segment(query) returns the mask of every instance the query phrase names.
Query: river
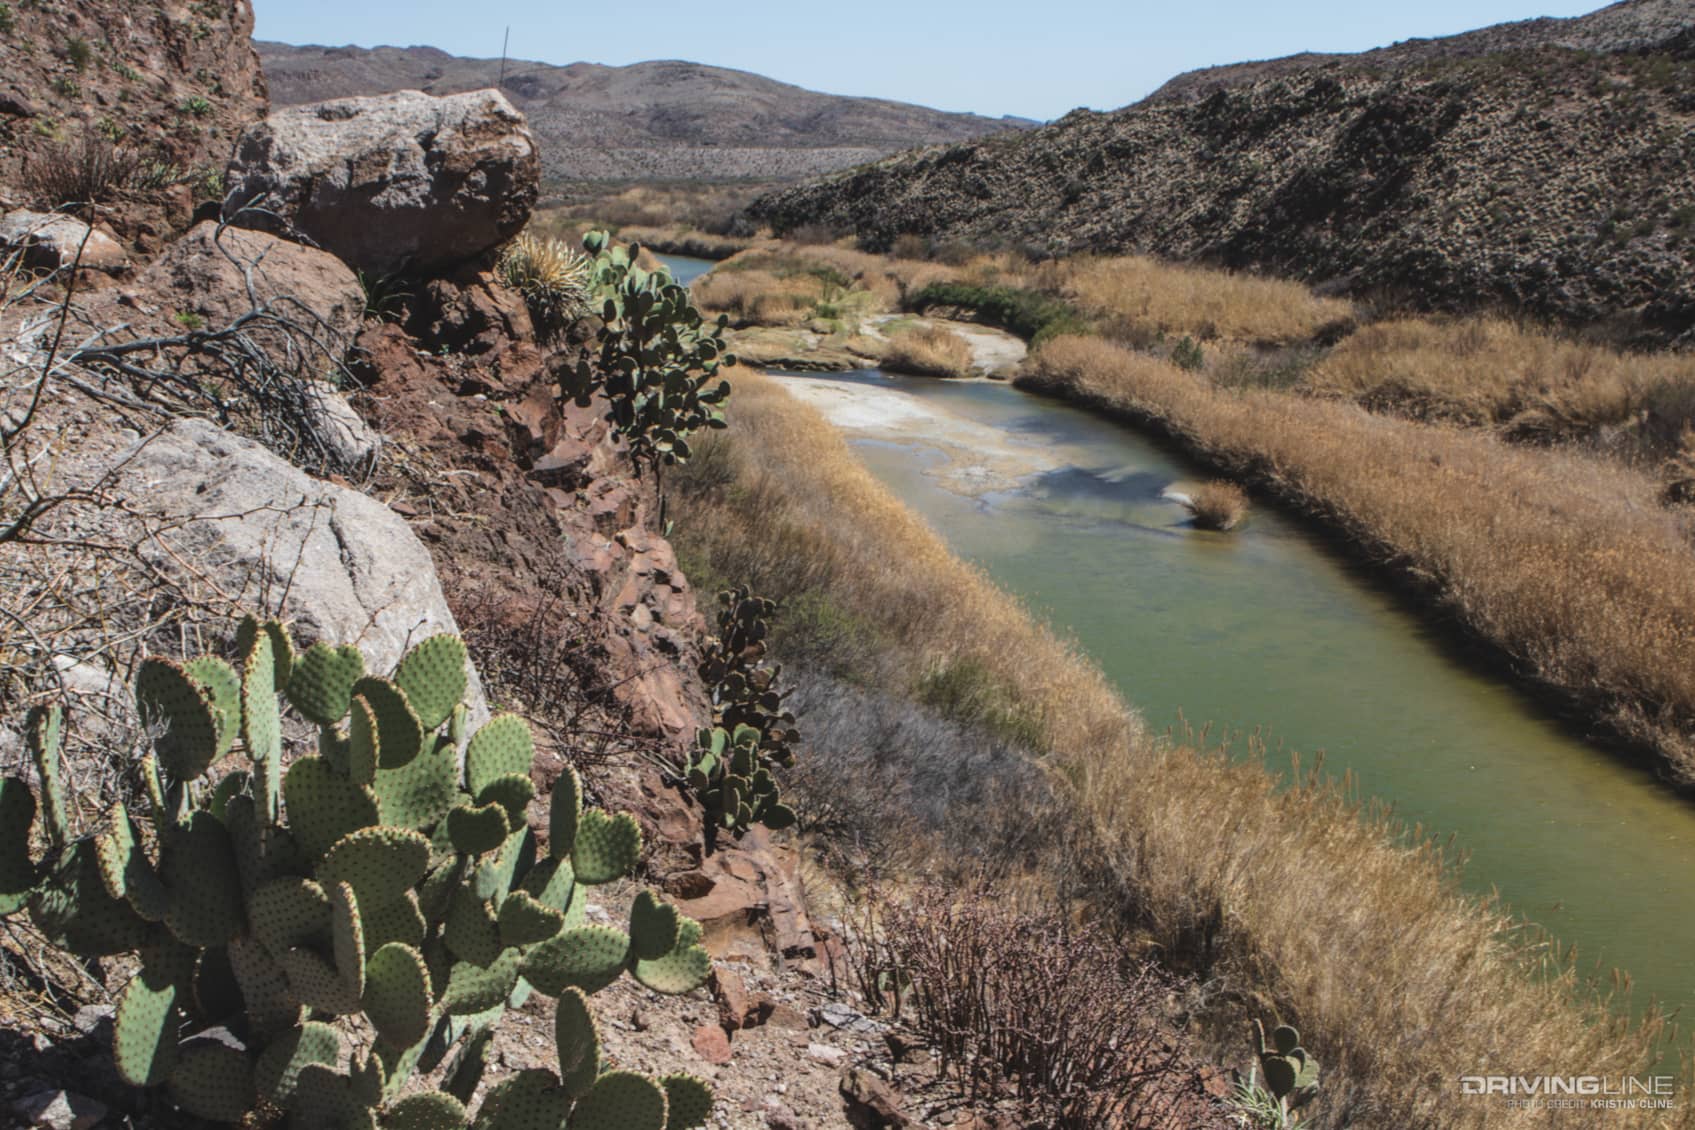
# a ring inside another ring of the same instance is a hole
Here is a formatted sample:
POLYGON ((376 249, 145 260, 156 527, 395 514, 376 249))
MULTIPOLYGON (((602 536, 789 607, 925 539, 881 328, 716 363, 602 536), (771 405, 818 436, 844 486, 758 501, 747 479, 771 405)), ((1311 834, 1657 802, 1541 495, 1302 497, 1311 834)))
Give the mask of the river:
POLYGON ((1258 732, 1268 742, 1267 767, 1287 772, 1290 750, 1324 755, 1328 771, 1352 770, 1363 792, 1392 802, 1399 816, 1455 841, 1469 856, 1464 885, 1481 894, 1497 888, 1511 909, 1578 947, 1580 958, 1629 971, 1638 1007, 1651 996, 1671 1008, 1695 1003, 1695 807, 1624 761, 1573 736, 1506 681, 1302 526, 1261 502, 1242 529, 1223 535, 1194 529, 1167 489, 1196 479, 1196 469, 1134 431, 996 382, 905 378, 866 373, 781 377, 789 389, 818 405, 845 432, 869 468, 950 543, 1089 654, 1155 730, 1211 724, 1213 738, 1258 732))

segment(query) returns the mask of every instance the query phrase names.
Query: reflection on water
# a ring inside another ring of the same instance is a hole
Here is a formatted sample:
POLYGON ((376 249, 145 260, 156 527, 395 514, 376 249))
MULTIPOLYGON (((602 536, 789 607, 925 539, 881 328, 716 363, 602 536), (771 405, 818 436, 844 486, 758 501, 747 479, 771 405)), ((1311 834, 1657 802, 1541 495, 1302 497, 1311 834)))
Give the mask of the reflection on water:
MULTIPOLYGON (((1050 466, 1010 489, 968 498, 947 487, 944 451, 921 440, 855 440, 868 466, 942 533, 952 546, 1080 643, 1158 730, 1189 720, 1238 734, 1263 727, 1273 743, 1309 756, 1322 750, 1331 771, 1354 770, 1366 792, 1393 801, 1400 816, 1456 838, 1471 857, 1465 882, 1480 893, 1496 886, 1515 910, 1549 927, 1585 955, 1631 971, 1639 1004, 1651 994, 1673 1006, 1695 1003, 1695 811, 1637 770, 1571 737, 1448 638, 1435 638, 1426 625, 1300 528, 1260 504, 1244 529, 1222 536, 1193 529, 1183 509, 1160 493, 1195 472, 1134 433, 999 384, 878 377, 876 383, 1000 432, 1009 443, 1040 447, 1050 466)), ((1272 769, 1287 769, 1287 753, 1271 753, 1272 769)))
POLYGON ((669 270, 672 276, 680 285, 687 286, 711 269, 716 265, 712 261, 684 256, 664 255, 655 255, 669 270))

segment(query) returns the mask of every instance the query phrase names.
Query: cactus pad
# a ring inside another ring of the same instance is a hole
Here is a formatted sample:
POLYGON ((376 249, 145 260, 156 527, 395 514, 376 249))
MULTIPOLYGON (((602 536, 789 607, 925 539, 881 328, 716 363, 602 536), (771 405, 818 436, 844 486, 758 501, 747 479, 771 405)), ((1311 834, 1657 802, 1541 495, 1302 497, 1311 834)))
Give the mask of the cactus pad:
POLYGON ((330 904, 328 896, 318 883, 298 877, 282 877, 268 882, 255 889, 248 901, 248 916, 253 937, 274 957, 279 957, 290 949, 324 934, 330 925, 330 904))
POLYGON ((191 780, 204 772, 218 755, 220 738, 212 696, 196 684, 183 667, 168 660, 148 657, 138 668, 135 691, 137 704, 144 727, 156 736, 153 745, 159 764, 178 781, 191 780))
POLYGON ((630 1072, 616 1071, 603 1074, 572 1111, 571 1130, 664 1130, 667 1114, 666 1092, 650 1078, 630 1072))
POLYGON ((572 893, 575 886, 574 876, 569 858, 556 859, 550 858, 539 862, 525 874, 521 884, 522 889, 544 905, 564 912, 569 906, 572 893))
POLYGON ((372 1024, 383 1039, 396 1046, 407 1047, 423 1039, 429 1028, 433 995, 430 977, 422 955, 415 948, 391 942, 377 950, 367 963, 364 1008, 372 1024))
POLYGON ((601 1037, 584 993, 575 987, 566 987, 558 996, 555 1023, 556 1047, 560 1065, 560 1076, 564 1090, 573 1098, 579 1098, 589 1090, 599 1074, 601 1055, 601 1037))
POLYGON ((116 1013, 113 1036, 113 1054, 120 1075, 134 1086, 153 1086, 165 1082, 175 1065, 180 1017, 177 1005, 178 985, 171 977, 145 967, 126 985, 116 1013))
POLYGON ((32 896, 38 876, 37 869, 30 856, 29 843, 36 811, 36 801, 26 782, 17 776, 0 779, 0 916, 11 914, 22 908, 32 896))
POLYGON ((331 1015, 343 1015, 359 1011, 362 1006, 362 985, 356 985, 340 975, 335 966, 313 949, 297 948, 281 955, 277 960, 286 973, 291 993, 309 1008, 331 1015))
POLYGON ((564 911, 544 904, 522 889, 509 893, 501 905, 498 917, 500 941, 504 947, 521 947, 543 941, 560 932, 564 923, 564 911))
POLYGON ((564 1122, 570 1101, 551 1072, 539 1069, 524 1069, 502 1080, 491 1088, 485 1098, 473 1126, 473 1130, 557 1130, 564 1122))
POLYGON ((202 656, 183 664, 183 671, 210 698, 218 738, 216 756, 221 757, 229 752, 240 729, 242 703, 240 679, 233 668, 222 659, 212 656, 202 656))
POLYGON ((318 1022, 308 1022, 302 1026, 289 1030, 270 1042, 259 1056, 254 1073, 255 1083, 260 1094, 278 1106, 286 1105, 293 1094, 301 1072, 310 1064, 334 1065, 340 1058, 340 1036, 331 1025, 318 1022))
POLYGON ((567 859, 574 849, 582 807, 582 786, 580 778, 573 767, 567 766, 554 783, 550 797, 549 852, 554 859, 567 859))
POLYGON ((443 742, 437 747, 425 750, 400 769, 378 769, 374 788, 382 823, 389 826, 427 828, 439 823, 452 807, 458 795, 456 754, 453 745, 443 742))
POLYGON ((326 885, 340 881, 351 885, 361 905, 379 905, 401 899, 424 879, 430 862, 429 840, 420 833, 407 828, 375 826, 352 832, 335 842, 317 868, 318 879, 326 885))
POLYGON ((527 776, 533 762, 533 738, 528 725, 522 718, 509 714, 504 714, 491 719, 472 736, 467 746, 465 759, 467 788, 474 796, 479 795, 486 786, 497 778, 513 775, 527 776))
POLYGON ((362 901, 360 912, 367 952, 372 952, 391 941, 413 946, 420 945, 428 932, 428 925, 420 910, 415 892, 407 891, 401 898, 382 903, 368 904, 362 901))
POLYGON ((609 927, 586 926, 566 931, 534 947, 525 956, 521 970, 525 978, 541 992, 556 996, 568 987, 575 986, 590 994, 613 982, 623 970, 629 951, 630 938, 621 931, 609 927))
POLYGON ((476 806, 462 806, 454 808, 448 813, 446 821, 448 833, 454 848, 463 854, 474 855, 491 851, 501 846, 510 832, 505 809, 498 802, 476 806))
POLYGON ((381 1121, 385 1130, 464 1130, 468 1123, 469 1117, 465 1107, 453 1096, 441 1091, 429 1091, 406 1096, 390 1106, 381 1121))
POLYGON ((465 645, 457 636, 440 634, 420 642, 401 661, 392 680, 403 692, 426 732, 433 731, 445 721, 464 696, 467 685, 465 645))
POLYGON ((26 741, 41 784, 41 802, 42 814, 49 841, 55 845, 61 845, 69 839, 67 813, 60 776, 63 711, 58 704, 46 707, 36 706, 29 711, 25 721, 26 741))
POLYGON ((1279 1055, 1289 1055, 1300 1046, 1300 1036, 1297 1029, 1288 1025, 1281 1025, 1273 1029, 1271 1036, 1273 1046, 1279 1055))
POLYGON ((292 640, 287 630, 280 621, 273 619, 262 622, 251 615, 244 617, 238 628, 236 638, 237 650, 244 656, 250 656, 261 636, 268 641, 273 663, 271 671, 273 678, 272 689, 275 694, 284 693, 288 685, 295 657, 295 651, 292 640))
POLYGON ((667 995, 677 995, 689 992, 704 983, 711 971, 711 958, 700 942, 702 935, 700 924, 691 918, 679 915, 680 922, 676 944, 670 952, 656 959, 633 961, 632 972, 635 978, 646 987, 667 995))
POLYGON ((250 1026, 261 1035, 288 1030, 299 1023, 302 1007, 290 988, 285 970, 256 942, 243 936, 229 944, 227 951, 231 970, 239 987, 250 1026))
POLYGON ((631 953, 637 960, 652 960, 664 957, 677 945, 680 924, 682 917, 674 906, 664 902, 652 890, 644 890, 637 895, 632 907, 630 921, 631 953))
POLYGON ((29 906, 32 919, 48 938, 83 956, 107 956, 140 948, 148 939, 149 925, 125 900, 112 898, 105 886, 93 840, 81 839, 69 844, 45 877, 29 906))
POLYGON ((284 793, 290 830, 302 850, 312 858, 320 858, 339 840, 351 832, 378 824, 379 816, 374 794, 369 787, 356 785, 340 775, 321 757, 301 757, 290 766, 284 784, 284 793))
POLYGON ((535 788, 528 774, 510 774, 493 779, 477 792, 475 799, 478 804, 499 803, 507 814, 509 826, 515 829, 526 824, 526 808, 535 796, 535 788))
POLYGON ((442 939, 456 957, 481 967, 488 967, 499 957, 503 949, 497 919, 488 902, 477 897, 470 887, 461 887, 454 895, 445 920, 442 939))
POLYGON ((349 710, 354 685, 364 673, 364 660, 361 652, 353 646, 332 647, 320 640, 295 660, 287 688, 287 698, 302 715, 321 726, 329 726, 338 722, 349 710))
POLYGON ((424 746, 425 731, 416 713, 399 687, 388 680, 367 676, 355 683, 354 694, 366 700, 378 724, 381 754, 380 768, 401 769, 420 753, 424 746))
POLYGON ((215 1041, 203 1039, 184 1048, 168 1080, 168 1090, 174 1102, 190 1113, 208 1120, 229 1123, 241 1121, 254 1104, 256 1097, 252 1063, 242 1051, 215 1041))
POLYGON ((446 1014, 457 1016, 473 1015, 501 1005, 512 992, 517 982, 522 956, 518 950, 508 949, 502 951, 494 963, 485 968, 463 961, 453 963, 440 1003, 446 1014))
POLYGON ((664 1130, 693 1130, 706 1124, 713 1104, 713 1091, 708 1083, 690 1074, 678 1073, 662 1077, 659 1081, 667 1096, 667 1118, 664 1130))
POLYGON ((619 813, 612 817, 599 809, 588 809, 581 813, 572 855, 575 876, 578 882, 593 885, 609 882, 632 873, 639 859, 642 842, 640 828, 633 816, 628 813, 619 813))
POLYGON ((277 698, 278 669, 273 640, 268 632, 256 631, 254 640, 246 651, 241 688, 243 740, 254 766, 254 796, 264 823, 273 825, 279 817, 282 744, 282 734, 277 698))
POLYGON ((1268 1089, 1279 1098, 1286 1096, 1294 1090, 1299 1069, 1294 1060, 1288 1057, 1277 1055, 1265 1055, 1261 1061, 1268 1089))
POLYGON ((379 737, 376 717, 368 702, 361 696, 355 695, 351 701, 346 749, 346 768, 349 779, 355 784, 370 785, 374 783, 379 757, 379 737))
POLYGON ((221 945, 232 939, 243 927, 242 886, 230 838, 224 826, 207 811, 196 811, 185 828, 172 829, 164 835, 159 876, 171 896, 165 922, 175 936, 186 944, 199 947, 221 945))

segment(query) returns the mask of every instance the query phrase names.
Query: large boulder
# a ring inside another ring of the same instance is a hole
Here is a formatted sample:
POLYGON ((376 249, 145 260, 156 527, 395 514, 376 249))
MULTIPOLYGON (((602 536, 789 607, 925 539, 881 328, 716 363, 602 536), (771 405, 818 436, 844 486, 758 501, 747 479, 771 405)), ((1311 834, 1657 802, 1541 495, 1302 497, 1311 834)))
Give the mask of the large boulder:
POLYGON ((379 278, 400 274, 429 277, 486 252, 516 234, 527 222, 538 193, 540 168, 536 144, 520 113, 496 90, 486 90, 440 97, 412 91, 337 100, 277 110, 241 137, 228 169, 225 211, 244 224, 265 225, 265 210, 282 217, 314 241, 366 274, 379 278), (239 211, 262 197, 264 208, 239 211))
POLYGON ((71 216, 53 213, 43 213, 20 209, 0 217, 0 256, 18 255, 25 266, 35 270, 54 271, 75 266, 113 273, 126 269, 130 264, 124 249, 109 235, 71 216))
MULTIPOLYGON (((190 562, 201 577, 244 608, 290 618, 297 640, 356 644, 365 656, 368 670, 387 675, 411 645, 436 633, 457 631, 430 554, 399 515, 363 493, 310 477, 256 443, 199 420, 180 420, 119 457, 111 493, 162 531, 152 540, 160 567, 169 570, 190 562)), ((487 715, 486 701, 474 671, 468 698, 475 721, 487 715)))

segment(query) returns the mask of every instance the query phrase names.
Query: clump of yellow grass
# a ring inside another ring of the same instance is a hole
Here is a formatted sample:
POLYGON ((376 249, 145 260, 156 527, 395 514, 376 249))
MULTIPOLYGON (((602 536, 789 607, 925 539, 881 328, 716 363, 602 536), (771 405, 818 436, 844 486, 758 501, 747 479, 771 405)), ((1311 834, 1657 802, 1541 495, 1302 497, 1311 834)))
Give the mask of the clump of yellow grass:
POLYGON ((970 376, 973 371, 974 357, 969 343, 956 332, 940 326, 923 326, 895 334, 884 352, 881 367, 890 371, 923 376, 954 378, 970 376))

